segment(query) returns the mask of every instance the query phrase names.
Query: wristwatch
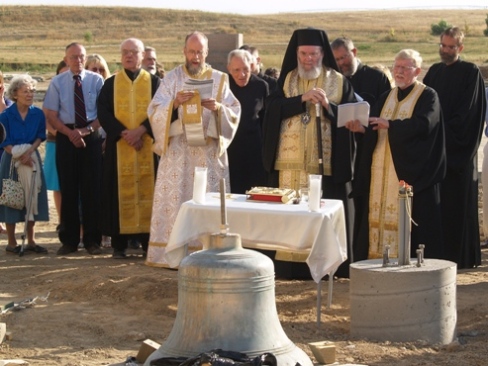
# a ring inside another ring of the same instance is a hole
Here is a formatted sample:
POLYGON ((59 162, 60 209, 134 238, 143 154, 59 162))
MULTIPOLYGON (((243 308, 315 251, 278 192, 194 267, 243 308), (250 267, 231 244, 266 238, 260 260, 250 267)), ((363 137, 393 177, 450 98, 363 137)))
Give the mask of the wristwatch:
POLYGON ((94 130, 93 126, 89 125, 86 127, 87 129, 90 133, 90 134, 94 132, 94 130))

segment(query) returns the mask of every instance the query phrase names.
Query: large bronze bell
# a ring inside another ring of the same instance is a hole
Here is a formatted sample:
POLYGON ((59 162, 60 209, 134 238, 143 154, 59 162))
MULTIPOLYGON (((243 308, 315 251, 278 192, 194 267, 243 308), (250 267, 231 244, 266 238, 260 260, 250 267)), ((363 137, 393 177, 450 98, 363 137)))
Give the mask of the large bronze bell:
POLYGON ((253 357, 269 351, 275 355, 280 366, 295 366, 298 361, 303 366, 313 366, 311 359, 287 337, 281 326, 277 313, 275 299, 274 266, 272 260, 259 252, 242 248, 240 235, 221 233, 211 235, 208 249, 196 252, 184 258, 180 264, 178 276, 178 310, 174 325, 169 336, 159 349, 150 356, 144 365, 148 365, 151 360, 166 357, 193 357, 201 353, 220 348, 221 349, 241 352, 253 357))

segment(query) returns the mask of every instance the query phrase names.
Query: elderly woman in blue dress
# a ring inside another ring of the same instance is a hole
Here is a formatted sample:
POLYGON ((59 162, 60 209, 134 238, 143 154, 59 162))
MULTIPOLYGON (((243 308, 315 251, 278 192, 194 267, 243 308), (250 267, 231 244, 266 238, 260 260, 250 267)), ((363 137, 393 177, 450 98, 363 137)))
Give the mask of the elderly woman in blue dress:
MULTIPOLYGON (((16 223, 27 221, 27 241, 26 252, 47 253, 47 249, 35 244, 34 227, 36 221, 49 221, 47 195, 41 159, 38 148, 46 138, 46 130, 45 117, 41 109, 33 105, 36 82, 28 75, 18 75, 11 80, 7 93, 7 97, 14 101, 13 105, 3 111, 0 115, 0 122, 5 128, 6 138, 0 145, 4 150, 0 162, 0 181, 9 177, 11 163, 12 159, 15 167, 13 175, 18 175, 24 189, 26 202, 31 198, 31 214, 26 221, 26 209, 19 210, 0 205, 0 222, 5 222, 7 228, 8 244, 6 248, 7 253, 19 253, 21 248, 17 244, 15 233, 16 223)), ((2 189, 0 184, 0 195, 2 189)))

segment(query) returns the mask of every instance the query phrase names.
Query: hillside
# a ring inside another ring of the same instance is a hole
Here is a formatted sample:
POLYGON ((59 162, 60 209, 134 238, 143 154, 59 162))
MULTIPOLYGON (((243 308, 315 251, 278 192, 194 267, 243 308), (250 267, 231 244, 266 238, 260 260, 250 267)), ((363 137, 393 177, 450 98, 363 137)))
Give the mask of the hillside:
POLYGON ((361 59, 369 63, 378 62, 390 64, 395 53, 402 48, 414 48, 421 52, 427 64, 438 61, 438 36, 430 36, 430 25, 443 20, 462 27, 467 34, 464 58, 480 65, 488 63, 488 38, 483 35, 488 10, 427 10, 371 11, 316 13, 299 13, 243 16, 239 15, 176 10, 111 7, 58 7, 36 6, 2 6, 0 10, 0 32, 2 39, 0 46, 0 69, 16 67, 36 69, 32 65, 53 66, 62 58, 65 45, 72 41, 79 41, 85 44, 88 53, 101 53, 114 69, 119 60, 118 47, 123 39, 133 36, 158 49, 158 57, 169 70, 183 59, 181 52, 185 35, 194 29, 209 33, 243 33, 245 43, 257 46, 266 66, 279 66, 287 43, 294 29, 310 26, 325 29, 331 40, 339 36, 347 36, 353 39, 359 49, 361 59))

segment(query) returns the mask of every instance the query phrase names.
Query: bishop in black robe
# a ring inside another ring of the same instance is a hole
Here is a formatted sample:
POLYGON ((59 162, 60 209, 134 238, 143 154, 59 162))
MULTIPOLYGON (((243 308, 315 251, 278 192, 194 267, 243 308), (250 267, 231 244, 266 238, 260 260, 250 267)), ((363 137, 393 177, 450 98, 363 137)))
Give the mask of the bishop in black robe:
MULTIPOLYGON (((314 45, 322 47, 323 54, 322 65, 329 70, 329 74, 339 73, 326 33, 322 30, 308 29, 296 30, 292 36, 287 48, 278 81, 278 88, 268 97, 263 125, 263 152, 264 166, 268 174, 268 186, 279 187, 279 171, 275 169, 275 163, 277 158, 282 122, 291 117, 304 114, 307 110, 307 103, 301 101, 303 95, 298 95, 289 97, 285 96, 284 87, 287 75, 292 72, 298 67, 297 54, 298 47, 302 45, 314 45)), ((337 88, 342 92, 337 103, 329 103, 329 109, 322 108, 322 115, 330 122, 331 136, 331 146, 323 147, 331 150, 331 174, 322 176, 323 198, 343 200, 346 219, 346 231, 348 235, 348 252, 352 245, 352 226, 354 211, 352 200, 348 198, 352 173, 354 150, 353 134, 345 128, 337 128, 337 104, 350 103, 356 101, 352 87, 345 77, 341 77, 337 88)), ((336 273, 342 277, 348 277, 348 266, 343 273, 336 273)))

